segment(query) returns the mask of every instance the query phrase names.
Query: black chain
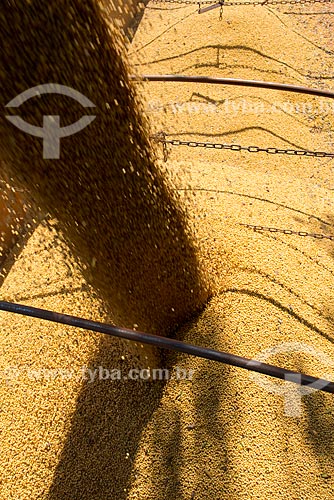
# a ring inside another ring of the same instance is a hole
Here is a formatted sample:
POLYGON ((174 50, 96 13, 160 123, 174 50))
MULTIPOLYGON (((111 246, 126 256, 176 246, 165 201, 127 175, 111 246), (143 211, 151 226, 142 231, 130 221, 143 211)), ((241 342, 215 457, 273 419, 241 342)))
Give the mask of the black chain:
POLYGON ((263 148, 258 146, 244 146, 237 144, 210 143, 206 142, 188 141, 176 140, 177 139, 168 140, 164 137, 166 136, 161 132, 152 137, 155 141, 163 144, 164 150, 164 159, 167 160, 167 145, 180 146, 196 147, 210 149, 221 149, 241 152, 244 151, 251 153, 256 153, 263 152, 269 154, 284 154, 292 156, 319 157, 323 158, 324 157, 334 158, 334 153, 319 151, 315 151, 291 149, 283 149, 272 147, 263 148))
POLYGON ((259 225, 255 225, 239 223, 239 225, 252 229, 255 231, 265 232, 278 233, 289 235, 295 235, 303 237, 309 237, 317 239, 327 239, 333 241, 334 241, 334 235, 327 235, 316 233, 310 233, 303 231, 296 231, 288 229, 283 229, 263 226, 259 225))
MULTIPOLYGON (((333 0, 275 0, 251 1, 247 0, 245 1, 236 1, 228 2, 224 3, 224 6, 233 6, 252 5, 256 6, 257 5, 298 5, 298 4, 333 3, 333 0)), ((189 5, 212 5, 217 4, 217 0, 204 0, 200 1, 186 0, 152 0, 152 3, 165 3, 189 5)))

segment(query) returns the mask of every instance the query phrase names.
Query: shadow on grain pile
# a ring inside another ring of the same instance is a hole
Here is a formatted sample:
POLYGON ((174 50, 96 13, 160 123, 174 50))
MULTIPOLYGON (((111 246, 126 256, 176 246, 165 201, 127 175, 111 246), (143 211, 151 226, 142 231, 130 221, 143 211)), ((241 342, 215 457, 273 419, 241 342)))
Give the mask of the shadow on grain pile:
MULTIPOLYGON (((102 380, 92 384, 83 384, 77 403, 76 410, 71 422, 71 429, 60 457, 59 463, 55 471, 53 482, 48 495, 49 500, 58 500, 62 498, 115 498, 122 500, 127 498, 127 488, 130 483, 133 464, 141 437, 142 431, 148 423, 159 404, 163 388, 163 382, 150 383, 135 381, 128 381, 106 382, 102 380)), ((91 366, 109 366, 116 367, 119 360, 108 341, 101 346, 100 354, 91 362, 91 366)))
MULTIPOLYGON (((80 133, 61 141, 61 159, 43 161, 41 141, 13 128, 9 121, 2 119, 0 131, 0 153, 7 172, 27 188, 37 206, 57 219, 57 226, 79 264, 82 272, 119 325, 160 334, 170 333, 202 307, 209 295, 209 288, 200 265, 196 245, 184 211, 155 163, 148 138, 149 132, 128 77, 127 67, 122 57, 122 43, 115 32, 109 31, 95 0, 85 2, 62 0, 50 4, 49 0, 5 0, 0 11, 0 26, 3 39, 4 66, 1 70, 4 83, 3 105, 28 88, 45 83, 54 82, 66 85, 80 92, 96 104, 96 120, 80 133)), ((105 384, 101 382, 93 387, 87 384, 82 387, 70 429, 48 498, 124 498, 131 471, 131 465, 142 431, 158 404, 163 386, 159 383, 129 382, 120 381, 116 384, 105 384)), ((45 115, 59 115, 66 125, 76 122, 82 115, 82 110, 65 96, 35 98, 21 107, 21 117, 29 123, 40 126, 45 115)), ((94 366, 116 366, 120 361, 121 346, 115 340, 103 339, 99 355, 90 363, 94 366)), ((137 354, 128 362, 131 369, 138 361, 137 354)))

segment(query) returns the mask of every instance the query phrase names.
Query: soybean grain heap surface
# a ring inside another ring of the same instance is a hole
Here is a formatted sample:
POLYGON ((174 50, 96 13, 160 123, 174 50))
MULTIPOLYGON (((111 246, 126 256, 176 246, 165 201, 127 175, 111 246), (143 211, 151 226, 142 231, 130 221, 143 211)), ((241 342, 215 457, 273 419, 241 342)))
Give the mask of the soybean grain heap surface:
MULTIPOLYGON (((81 366, 129 369, 134 361, 119 344, 92 334, 1 313, 2 371, 11 366, 1 385, 3 441, 2 467, 6 472, 2 486, 4 498, 61 498, 166 500, 173 499, 261 500, 332 499, 334 491, 333 455, 334 429, 333 398, 320 392, 303 398, 300 417, 284 415, 283 397, 269 392, 257 383, 245 371, 179 355, 173 361, 181 368, 194 369, 192 380, 169 380, 167 384, 103 380, 92 383, 81 379, 81 366), (53 378, 45 369, 71 369, 76 376, 53 378)), ((243 222, 333 234, 333 165, 326 159, 306 159, 173 148, 167 166, 178 188, 194 195, 187 202, 200 239, 207 272, 214 283, 215 296, 198 318, 178 331, 178 337, 194 343, 251 357, 283 343, 297 342, 333 358, 333 320, 334 251, 332 242, 254 232, 236 224, 243 222)), ((198 16, 193 7, 149 5, 129 50, 134 72, 181 73, 271 80, 332 88, 331 15, 313 15, 332 7, 226 8, 220 23, 217 10, 198 16), (284 12, 311 13, 299 16, 284 12)), ((145 84, 145 105, 155 131, 163 130, 177 136, 238 143, 333 150, 333 118, 330 108, 321 108, 320 100, 255 90, 169 84, 145 84)), ((1 288, 2 298, 99 319, 105 317, 98 300, 93 298, 83 277, 55 246, 55 233, 40 225, 24 249, 1 288), (43 250, 48 242, 52 249, 43 250)), ((333 377, 333 368, 312 354, 272 354, 267 361, 315 375, 333 377)))

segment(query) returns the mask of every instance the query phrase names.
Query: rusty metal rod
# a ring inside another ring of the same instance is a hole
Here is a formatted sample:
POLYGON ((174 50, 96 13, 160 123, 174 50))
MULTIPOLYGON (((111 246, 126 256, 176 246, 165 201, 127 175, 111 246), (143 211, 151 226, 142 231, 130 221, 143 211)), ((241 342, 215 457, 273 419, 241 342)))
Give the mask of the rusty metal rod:
POLYGON ((132 75, 130 78, 135 81, 153 81, 187 83, 199 83, 214 84, 238 86, 242 86, 275 90, 306 94, 329 98, 334 98, 334 91, 310 88, 308 87, 285 84, 274 82, 269 82, 253 80, 249 80, 229 78, 221 78, 202 76, 170 75, 172 74, 160 75, 149 75, 145 74, 140 76, 132 75))
MULTIPOLYGON (((217 3, 203 8, 199 8, 198 13, 200 14, 208 12, 212 10, 223 6, 225 2, 221 1, 217 3)), ((200 2, 199 3, 200 5, 200 2)))
POLYGON ((207 348, 197 346, 169 338, 118 327, 73 316, 33 307, 4 301, 0 301, 0 310, 76 327, 101 333, 116 337, 121 338, 170 350, 184 353, 238 367, 270 376, 276 378, 285 380, 306 386, 310 385, 314 388, 330 393, 334 393, 334 383, 326 380, 303 374, 251 359, 244 358, 239 356, 207 348))

